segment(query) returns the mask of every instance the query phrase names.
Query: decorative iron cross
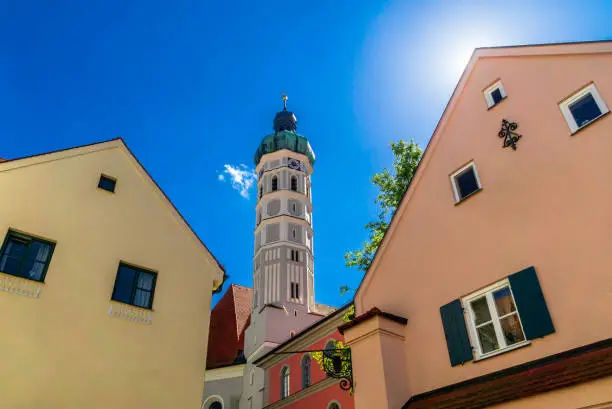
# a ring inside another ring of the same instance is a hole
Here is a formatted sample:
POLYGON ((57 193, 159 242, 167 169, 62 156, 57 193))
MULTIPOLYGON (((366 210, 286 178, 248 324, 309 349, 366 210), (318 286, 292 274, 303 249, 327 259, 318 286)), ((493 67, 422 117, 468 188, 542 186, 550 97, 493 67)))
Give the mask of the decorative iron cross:
POLYGON ((516 151, 516 144, 522 136, 514 131, 518 128, 518 124, 515 122, 510 122, 504 118, 502 121, 501 128, 498 134, 499 138, 504 138, 503 147, 511 147, 516 151))

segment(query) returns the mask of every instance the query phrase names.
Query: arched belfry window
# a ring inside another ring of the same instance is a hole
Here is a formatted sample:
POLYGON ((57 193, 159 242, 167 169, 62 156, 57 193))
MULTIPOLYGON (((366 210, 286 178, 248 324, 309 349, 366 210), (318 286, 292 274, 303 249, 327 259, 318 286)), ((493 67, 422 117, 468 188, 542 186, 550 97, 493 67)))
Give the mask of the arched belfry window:
POLYGON ((291 190, 293 191, 297 191, 297 185, 298 179, 297 181, 297 176, 293 175, 292 177, 291 175, 291 190))
POLYGON ((289 396, 289 387, 290 375, 289 368, 290 367, 286 366, 282 368, 280 376, 281 386, 281 399, 283 399, 289 396))
POLYGON ((259 198, 261 199, 263 195, 263 186, 260 186, 259 189, 259 198))
POLYGON ((331 402, 328 407, 327 409, 340 409, 340 407, 338 403, 336 402, 331 402))
POLYGON ((277 191, 278 189, 278 180, 277 176, 273 176, 272 179, 272 191, 277 191))
POLYGON ((311 363, 311 359, 309 355, 305 355, 302 359, 301 367, 302 371, 302 388, 304 389, 310 386, 311 382, 310 373, 311 363))
POLYGON ((209 409, 223 409, 222 403, 218 401, 214 401, 209 407, 209 409))

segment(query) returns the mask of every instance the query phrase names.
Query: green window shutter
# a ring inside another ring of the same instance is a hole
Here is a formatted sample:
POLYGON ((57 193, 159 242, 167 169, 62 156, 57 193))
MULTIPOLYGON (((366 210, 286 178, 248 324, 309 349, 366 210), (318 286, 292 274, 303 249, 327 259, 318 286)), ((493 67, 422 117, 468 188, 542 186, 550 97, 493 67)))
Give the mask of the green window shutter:
POLYGON ((529 339, 539 338, 555 332, 554 326, 544 298, 535 269, 530 267, 509 276, 509 280, 526 338, 529 339))
POLYGON ((459 299, 452 302, 441 307, 440 311, 451 364, 452 367, 472 360, 473 356, 463 312, 463 308, 459 299))

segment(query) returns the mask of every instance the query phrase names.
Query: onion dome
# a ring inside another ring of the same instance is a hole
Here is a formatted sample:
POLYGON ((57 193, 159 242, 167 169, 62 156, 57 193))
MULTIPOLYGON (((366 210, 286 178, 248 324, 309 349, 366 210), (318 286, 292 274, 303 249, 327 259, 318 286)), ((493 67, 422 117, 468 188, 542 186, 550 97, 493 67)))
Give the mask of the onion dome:
POLYGON ((274 133, 264 137, 255 154, 254 159, 256 166, 263 155, 279 150, 286 149, 302 154, 308 157, 311 165, 314 165, 315 159, 314 153, 308 142, 307 138, 296 133, 297 127, 297 120, 294 114, 287 110, 287 96, 283 94, 284 109, 276 114, 273 123, 274 133))

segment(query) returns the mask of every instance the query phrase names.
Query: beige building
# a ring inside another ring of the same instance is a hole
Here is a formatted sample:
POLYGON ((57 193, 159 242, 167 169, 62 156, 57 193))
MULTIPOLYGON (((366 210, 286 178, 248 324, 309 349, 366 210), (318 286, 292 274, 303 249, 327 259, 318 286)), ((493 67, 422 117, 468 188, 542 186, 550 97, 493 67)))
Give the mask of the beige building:
POLYGON ((201 407, 212 291, 222 283, 224 275, 222 267, 120 139, 111 141, 2 162, 0 168, 0 232, 3 241, 0 257, 0 308, 2 315, 0 382, 0 405, 3 409, 58 408, 195 409, 201 407))
POLYGON ((476 49, 448 104, 370 268, 355 296, 357 319, 342 329, 353 356, 356 409, 383 408, 413 408, 595 409, 612 408, 612 213, 608 199, 612 197, 612 159, 612 121, 608 108, 612 103, 612 42, 583 43, 476 49))

